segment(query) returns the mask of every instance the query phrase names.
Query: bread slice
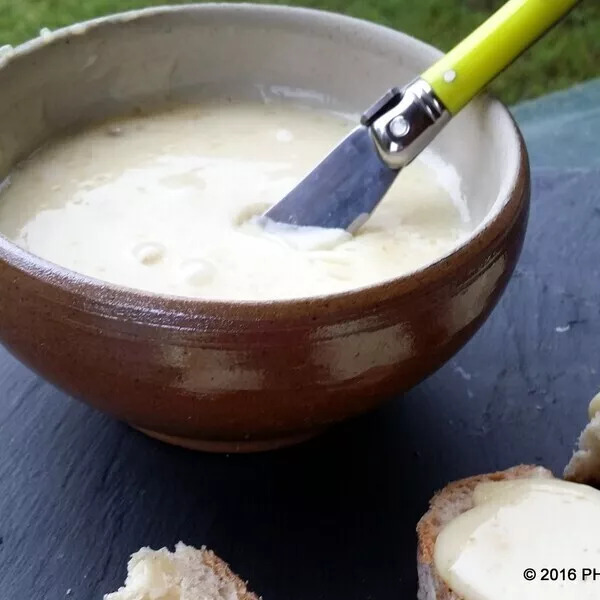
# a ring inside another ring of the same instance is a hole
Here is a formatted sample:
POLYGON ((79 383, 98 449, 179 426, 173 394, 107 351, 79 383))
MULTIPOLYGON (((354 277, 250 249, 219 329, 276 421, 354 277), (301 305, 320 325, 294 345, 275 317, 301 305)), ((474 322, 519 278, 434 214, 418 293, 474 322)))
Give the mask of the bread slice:
POLYGON ((117 591, 104 596, 104 600, 258 600, 257 596, 248 590, 246 584, 230 570, 229 566, 212 552, 205 548, 197 549, 179 542, 176 546, 174 553, 164 548, 155 551, 149 548, 142 548, 131 556, 128 565, 128 572, 125 585, 117 591))
POLYGON ((417 550, 417 564, 419 585, 418 600, 462 600, 447 585, 437 573, 434 563, 434 551, 436 539, 443 527, 461 514, 473 508, 473 493, 478 484, 487 481, 499 481, 530 478, 553 478, 552 473, 543 467, 528 465, 520 465, 507 470, 468 478, 451 483, 432 498, 428 512, 422 517, 417 526, 418 545, 417 550))
POLYGON ((600 489, 600 413, 596 413, 584 429, 579 438, 578 443, 578 448, 567 465, 564 472, 564 478, 570 481, 591 485, 600 489))

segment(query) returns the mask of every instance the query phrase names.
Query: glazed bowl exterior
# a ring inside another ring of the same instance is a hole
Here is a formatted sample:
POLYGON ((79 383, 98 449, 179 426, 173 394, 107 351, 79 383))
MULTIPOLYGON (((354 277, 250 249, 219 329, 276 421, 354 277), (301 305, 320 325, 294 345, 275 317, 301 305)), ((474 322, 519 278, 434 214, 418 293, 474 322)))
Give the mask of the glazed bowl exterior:
MULTIPOLYGON (((369 411, 388 396, 409 389, 449 359, 477 330, 498 300, 518 260, 526 228, 529 197, 528 159, 518 130, 504 106, 486 96, 471 103, 433 144, 437 153, 456 167, 476 226, 472 235, 453 252, 414 274, 343 294, 277 302, 217 302, 155 295, 127 289, 85 277, 36 257, 0 235, 0 340, 20 360, 71 395, 158 438, 194 448, 221 451, 250 451, 276 447, 304 439, 334 422, 369 411)), ((391 86, 406 82, 438 57, 438 51, 401 33, 339 15, 286 7, 208 4, 158 8, 118 15, 74 26, 37 39, 2 55, 0 62, 0 178, 53 135, 88 122, 166 102, 197 102, 206 97, 285 98, 355 115, 391 86)))

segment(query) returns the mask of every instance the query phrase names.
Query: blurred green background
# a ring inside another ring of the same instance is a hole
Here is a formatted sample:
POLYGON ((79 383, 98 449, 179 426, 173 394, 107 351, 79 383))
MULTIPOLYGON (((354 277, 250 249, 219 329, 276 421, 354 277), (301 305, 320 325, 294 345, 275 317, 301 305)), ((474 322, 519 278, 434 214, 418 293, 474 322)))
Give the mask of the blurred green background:
MULTIPOLYGON (((600 75, 600 0, 583 0, 582 4, 562 23, 503 74, 492 86, 493 91, 505 101, 511 103, 530 98, 600 75)), ((293 0, 282 1, 272 0, 280 4, 295 4, 331 10, 378 22, 411 34, 445 50, 450 48, 480 23, 496 8, 502 4, 502 0, 293 0)), ((0 44, 16 44, 37 34, 41 27, 55 28, 74 22, 109 13, 145 6, 173 3, 168 0, 0 0, 0 44)))

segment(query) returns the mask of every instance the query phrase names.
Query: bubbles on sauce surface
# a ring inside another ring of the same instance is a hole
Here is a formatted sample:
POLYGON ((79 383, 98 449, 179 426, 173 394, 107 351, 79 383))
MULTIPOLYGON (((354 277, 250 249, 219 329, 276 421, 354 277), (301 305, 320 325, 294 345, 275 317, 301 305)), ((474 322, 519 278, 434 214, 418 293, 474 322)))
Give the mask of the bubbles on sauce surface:
POLYGON ((215 273, 215 267, 210 261, 203 259, 190 259, 183 262, 180 266, 180 270, 181 276, 184 282, 190 285, 197 286, 203 285, 211 281, 215 273))
POLYGON ((135 259, 143 265, 150 266, 157 264, 163 260, 166 253, 166 249, 162 244, 155 242, 144 242, 134 246, 132 252, 135 259))

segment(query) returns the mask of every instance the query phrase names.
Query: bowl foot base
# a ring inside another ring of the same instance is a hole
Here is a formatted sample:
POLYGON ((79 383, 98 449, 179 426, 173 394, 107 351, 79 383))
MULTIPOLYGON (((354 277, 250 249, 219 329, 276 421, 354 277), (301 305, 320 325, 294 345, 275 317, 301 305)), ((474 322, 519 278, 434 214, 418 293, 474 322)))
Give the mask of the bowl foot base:
POLYGON ((261 440, 218 441, 174 436, 142 428, 134 427, 139 431, 150 437, 169 444, 193 450, 214 453, 251 453, 268 451, 291 446, 304 442, 322 433, 324 429, 320 428, 298 434, 261 440))

